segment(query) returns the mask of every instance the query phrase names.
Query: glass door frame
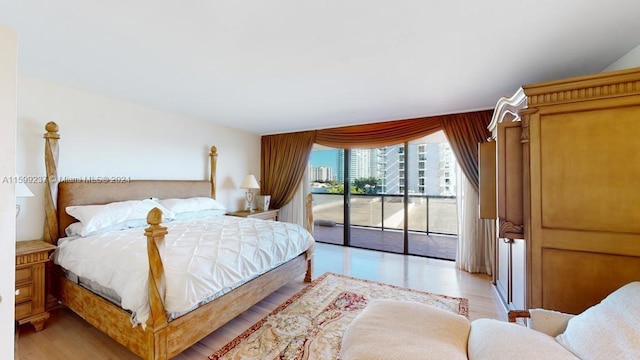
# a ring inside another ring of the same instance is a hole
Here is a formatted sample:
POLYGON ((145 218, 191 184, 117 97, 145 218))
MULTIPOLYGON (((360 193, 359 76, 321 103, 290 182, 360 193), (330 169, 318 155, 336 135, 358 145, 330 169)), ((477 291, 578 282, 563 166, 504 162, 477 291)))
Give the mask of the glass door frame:
MULTIPOLYGON (((346 246, 351 247, 351 175, 350 167, 351 163, 351 149, 341 149, 344 153, 343 166, 344 170, 343 189, 343 245, 346 246)), ((408 255, 409 253, 409 220, 408 213, 409 197, 408 188, 409 177, 405 175, 403 181, 403 250, 401 254, 408 255)), ((408 164, 408 153, 409 143, 404 141, 403 145, 405 160, 405 164, 408 164)), ((384 206, 382 206, 382 221, 384 225, 384 206)), ((385 231, 383 224, 381 231, 385 231)))

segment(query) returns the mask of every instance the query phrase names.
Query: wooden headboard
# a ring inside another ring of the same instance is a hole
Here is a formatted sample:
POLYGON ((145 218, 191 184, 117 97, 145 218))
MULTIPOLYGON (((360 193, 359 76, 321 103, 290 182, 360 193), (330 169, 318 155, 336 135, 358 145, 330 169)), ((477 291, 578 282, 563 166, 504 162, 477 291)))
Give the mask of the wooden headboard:
POLYGON ((215 146, 210 147, 210 180, 134 180, 118 182, 64 181, 58 182, 58 142, 60 138, 58 131, 58 125, 53 122, 48 122, 45 127, 47 133, 44 134, 45 144, 46 187, 45 192, 45 215, 44 238, 48 243, 57 244, 58 238, 64 237, 66 227, 77 220, 66 213, 66 207, 73 205, 100 205, 118 201, 152 198, 166 199, 171 198, 183 198, 200 196, 216 198, 216 182, 217 150, 215 146))

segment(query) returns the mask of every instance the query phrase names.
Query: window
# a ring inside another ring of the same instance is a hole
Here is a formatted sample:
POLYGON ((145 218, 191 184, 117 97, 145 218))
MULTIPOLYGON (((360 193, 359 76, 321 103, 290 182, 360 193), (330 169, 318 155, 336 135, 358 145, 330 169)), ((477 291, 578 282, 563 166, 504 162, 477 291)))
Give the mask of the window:
POLYGON ((316 241, 387 251, 445 258, 438 245, 439 253, 429 253, 424 243, 438 237, 454 243, 453 250, 448 254, 451 260, 455 259, 455 245, 457 241, 457 210, 455 202, 455 173, 449 168, 456 165, 449 146, 443 146, 441 142, 447 140, 442 136, 428 137, 406 144, 401 144, 375 149, 356 149, 342 150, 334 149, 327 155, 322 156, 322 151, 314 151, 311 156, 309 174, 314 196, 314 219, 319 220, 329 220, 329 224, 336 222, 334 227, 316 226, 316 241), (378 231, 374 235, 361 233, 363 231, 378 231), (317 159, 323 157, 329 161, 324 163, 317 159), (329 232, 342 236, 329 236, 329 232))

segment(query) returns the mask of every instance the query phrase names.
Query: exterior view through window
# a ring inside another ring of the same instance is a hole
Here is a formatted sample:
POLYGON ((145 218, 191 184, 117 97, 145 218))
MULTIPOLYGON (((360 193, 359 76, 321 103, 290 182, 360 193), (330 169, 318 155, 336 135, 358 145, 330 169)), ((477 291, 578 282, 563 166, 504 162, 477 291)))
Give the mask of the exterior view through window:
POLYGON ((455 158, 443 133, 439 132, 409 143, 370 149, 343 149, 315 148, 311 155, 309 171, 310 187, 314 197, 315 239, 321 242, 444 259, 454 260, 457 246, 456 165, 455 158))

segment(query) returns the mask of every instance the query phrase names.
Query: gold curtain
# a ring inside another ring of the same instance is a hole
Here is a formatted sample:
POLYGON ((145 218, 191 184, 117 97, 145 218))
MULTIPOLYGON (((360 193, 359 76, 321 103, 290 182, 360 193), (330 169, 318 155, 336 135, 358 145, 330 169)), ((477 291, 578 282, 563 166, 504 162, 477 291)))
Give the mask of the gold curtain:
POLYGON ((477 190, 478 181, 477 143, 486 140, 490 134, 486 128, 491 120, 492 110, 475 112, 408 119, 324 129, 313 131, 298 132, 263 136, 261 140, 261 194, 271 194, 271 206, 279 209, 291 200, 298 185, 304 176, 312 147, 314 143, 335 148, 373 148, 402 143, 428 135, 440 130, 444 130, 458 162, 473 185, 477 190))
POLYGON ((317 130, 315 143, 322 145, 335 148, 375 148, 402 143, 428 135, 442 129, 442 120, 448 116, 435 116, 431 117, 427 117, 357 125, 317 130))
POLYGON ((311 151, 315 138, 315 131, 300 132, 261 136, 261 193, 271 195, 270 208, 280 208, 290 202, 306 171, 311 151))
POLYGON ((491 135, 487 128, 492 118, 493 110, 486 110, 445 116, 442 122, 442 127, 458 163, 464 173, 477 192, 479 188, 478 153, 478 143, 482 142, 486 142, 490 135, 491 135))
POLYGON ((491 120, 493 110, 451 115, 442 122, 443 129, 458 163, 468 181, 460 181, 457 196, 461 203, 459 215, 458 247, 455 266, 466 271, 492 274, 495 250, 493 236, 495 229, 492 220, 479 219, 478 198, 479 179, 478 170, 478 143, 486 141, 490 134, 487 128, 491 120))

